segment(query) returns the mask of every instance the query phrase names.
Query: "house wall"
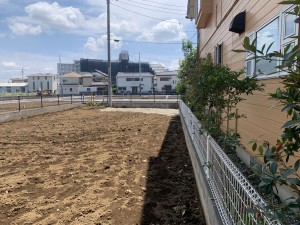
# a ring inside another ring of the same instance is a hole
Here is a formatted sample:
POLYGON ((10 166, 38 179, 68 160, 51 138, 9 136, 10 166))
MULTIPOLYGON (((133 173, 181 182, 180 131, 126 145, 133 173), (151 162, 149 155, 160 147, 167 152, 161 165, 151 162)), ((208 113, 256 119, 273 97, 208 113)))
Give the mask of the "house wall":
MULTIPOLYGON (((218 44, 223 44, 223 64, 228 66, 233 70, 239 70, 244 68, 246 55, 243 53, 236 53, 231 50, 238 49, 243 49, 242 45, 244 38, 269 21, 287 6, 276 4, 281 1, 273 0, 275 1, 257 0, 250 1, 232 0, 215 0, 213 4, 213 12, 207 24, 206 28, 200 30, 200 45, 199 47, 200 57, 204 57, 208 53, 214 54, 214 47, 218 44), (240 35, 229 31, 230 24, 235 15, 246 10, 246 31, 240 35)), ((245 114, 248 118, 242 118, 238 120, 237 126, 237 130, 241 135, 242 139, 242 143, 248 150, 253 155, 249 141, 256 139, 269 141, 271 143, 275 143, 282 131, 280 128, 286 119, 286 114, 280 112, 280 107, 271 108, 275 102, 269 99, 269 93, 274 92, 280 85, 280 78, 270 78, 262 79, 259 81, 265 85, 265 92, 255 92, 254 95, 245 96, 246 100, 238 105, 239 114, 245 114)), ((232 122, 230 128, 235 129, 235 121, 232 122)))
POLYGON ((93 77, 84 77, 80 78, 82 79, 82 84, 84 87, 88 87, 92 86, 93 81, 93 77))
POLYGON ((41 76, 38 75, 34 76, 28 76, 28 91, 30 92, 34 92, 40 90, 50 90, 53 92, 51 93, 56 93, 58 85, 58 78, 55 76, 41 76), (49 87, 48 89, 48 85, 49 83, 49 87))
POLYGON ((175 92, 175 89, 178 82, 178 78, 176 73, 175 75, 166 76, 168 75, 161 76, 157 75, 157 87, 156 91, 160 93, 164 93, 165 91, 164 87, 167 86, 171 86, 172 90, 172 92, 175 92), (161 78, 166 78, 168 77, 171 79, 167 81, 161 81, 161 78))
POLYGON ((118 77, 117 75, 117 87, 126 87, 126 90, 118 90, 118 93, 131 93, 132 91, 132 87, 138 87, 138 92, 139 94, 139 90, 140 82, 142 88, 141 93, 149 94, 151 92, 152 94, 152 76, 142 76, 143 81, 126 81, 126 78, 140 78, 137 76, 127 77, 121 76, 123 77, 118 77))
POLYGON ((63 85, 63 94, 66 95, 78 95, 79 93, 79 89, 80 89, 79 85, 63 85))
POLYGON ((26 93, 28 92, 28 86, 5 86, 7 87, 3 86, 0 86, 0 93, 26 93), (10 89, 10 92, 9 91, 10 89))

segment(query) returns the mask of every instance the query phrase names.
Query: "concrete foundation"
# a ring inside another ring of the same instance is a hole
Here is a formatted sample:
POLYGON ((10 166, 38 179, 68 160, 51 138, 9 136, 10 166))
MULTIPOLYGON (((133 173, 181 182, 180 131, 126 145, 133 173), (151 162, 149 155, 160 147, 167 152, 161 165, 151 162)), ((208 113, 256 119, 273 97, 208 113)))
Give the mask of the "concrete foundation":
POLYGON ((205 175, 204 169, 201 165, 201 164, 198 160, 197 154, 192 139, 189 134, 188 131, 187 127, 183 118, 182 114, 180 112, 181 121, 185 137, 186 142, 193 168, 196 182, 199 195, 204 214, 206 222, 207 225, 221 225, 223 224, 221 218, 220 218, 218 210, 213 199, 213 195, 212 194, 205 175))

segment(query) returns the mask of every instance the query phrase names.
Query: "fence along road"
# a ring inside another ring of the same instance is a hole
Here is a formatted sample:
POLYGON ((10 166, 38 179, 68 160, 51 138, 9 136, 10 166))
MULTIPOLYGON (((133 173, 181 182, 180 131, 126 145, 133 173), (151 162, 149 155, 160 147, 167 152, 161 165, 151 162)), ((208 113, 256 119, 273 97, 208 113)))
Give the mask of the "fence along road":
MULTIPOLYGON (((228 225, 254 225, 258 224, 275 225, 283 225, 277 220, 272 221, 265 216, 267 212, 260 210, 266 203, 258 193, 228 157, 212 137, 203 132, 202 125, 187 106, 181 101, 179 101, 180 114, 185 127, 184 130, 188 132, 188 136, 191 142, 192 148, 189 149, 193 164, 193 168, 202 168, 204 171, 204 179, 198 171, 194 171, 196 182, 197 180, 198 189, 202 189, 200 180, 206 182, 206 186, 209 187, 212 197, 211 201, 214 201, 221 219, 221 224, 228 225), (258 211, 260 213, 254 214, 247 213, 247 209, 253 209, 258 211)), ((200 197, 204 209, 206 204, 211 204, 200 197)), ((203 190, 198 190, 199 194, 203 190)))

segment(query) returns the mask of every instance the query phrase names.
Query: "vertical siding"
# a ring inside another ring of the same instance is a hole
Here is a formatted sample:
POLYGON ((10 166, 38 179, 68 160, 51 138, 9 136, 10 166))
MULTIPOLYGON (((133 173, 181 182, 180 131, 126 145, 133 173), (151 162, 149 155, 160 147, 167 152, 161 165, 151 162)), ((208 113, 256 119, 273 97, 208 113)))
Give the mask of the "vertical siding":
MULTIPOLYGON (((204 57, 208 53, 213 54, 214 46, 220 43, 223 43, 223 64, 227 65, 234 70, 239 70, 244 68, 245 64, 245 54, 234 53, 232 50, 237 49, 242 49, 242 44, 245 36, 249 34, 266 23, 274 17, 287 6, 278 5, 278 1, 255 0, 251 1, 238 0, 215 0, 213 13, 205 29, 200 29, 200 43, 199 47, 200 53, 200 57, 204 57), (229 31, 229 27, 232 19, 236 15, 246 9, 246 31, 240 35, 229 31)), ((285 113, 280 113, 280 107, 273 107, 274 101, 269 99, 268 93, 274 92, 280 85, 280 79, 265 79, 260 81, 265 84, 265 92, 262 93, 258 92, 251 96, 244 96, 247 100, 238 105, 239 114, 245 114, 248 118, 241 118, 238 122, 238 131, 241 135, 242 139, 242 144, 247 148, 250 153, 252 152, 249 141, 256 139, 266 140, 273 144, 278 139, 282 131, 281 127, 286 119, 285 113)), ((231 122, 231 129, 234 129, 235 123, 231 122)))

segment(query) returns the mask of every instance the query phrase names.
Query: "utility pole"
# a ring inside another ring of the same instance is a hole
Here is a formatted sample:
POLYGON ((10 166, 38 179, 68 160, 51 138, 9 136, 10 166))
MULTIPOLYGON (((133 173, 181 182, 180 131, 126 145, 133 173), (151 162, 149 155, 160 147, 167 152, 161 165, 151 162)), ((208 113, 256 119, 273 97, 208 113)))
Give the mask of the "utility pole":
POLYGON ((59 54, 59 65, 58 69, 59 67, 59 72, 58 76, 59 76, 60 89, 60 93, 58 94, 63 95, 63 86, 62 82, 63 82, 62 78, 61 67, 61 58, 59 54))
POLYGON ((142 87, 141 80, 141 68, 140 55, 140 51, 139 53, 139 87, 140 97, 141 95, 141 85, 142 87))
POLYGON ((24 71, 23 67, 21 71, 22 79, 24 78, 24 71))
POLYGON ((108 58, 108 101, 109 107, 112 107, 112 92, 111 75, 111 58, 110 41, 110 0, 107 0, 107 40, 108 58))

